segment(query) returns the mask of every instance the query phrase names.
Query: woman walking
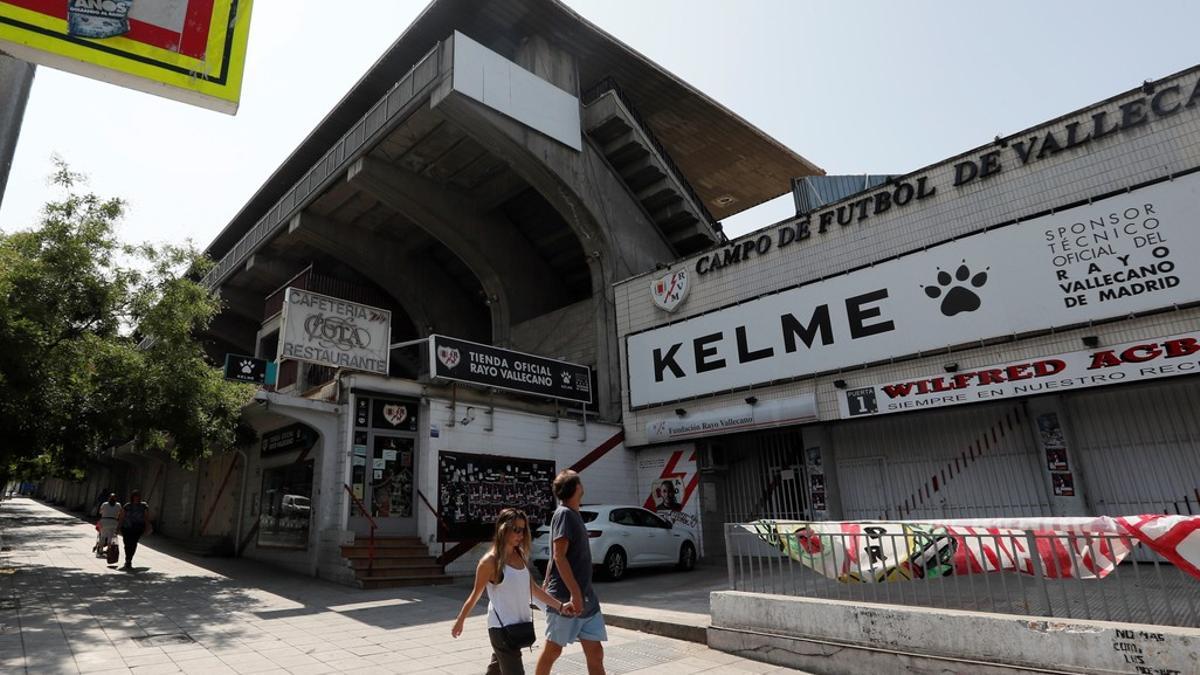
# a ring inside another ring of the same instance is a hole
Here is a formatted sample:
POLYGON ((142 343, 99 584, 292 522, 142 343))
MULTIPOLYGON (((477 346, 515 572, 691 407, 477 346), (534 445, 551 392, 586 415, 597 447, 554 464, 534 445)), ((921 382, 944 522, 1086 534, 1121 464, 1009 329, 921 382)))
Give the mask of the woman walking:
POLYGON ((101 503, 98 509, 98 517, 97 527, 98 533, 97 542, 94 548, 97 557, 102 558, 106 556, 107 547, 114 542, 118 528, 118 519, 123 505, 117 501, 116 493, 110 493, 106 501, 101 503))
POLYGON ((133 490, 130 494, 129 500, 120 511, 118 518, 118 525, 124 544, 125 563, 123 569, 127 571, 133 571, 132 561, 137 549, 139 539, 145 534, 152 530, 151 519, 151 513, 147 505, 141 501, 141 496, 139 490, 133 490))
POLYGON ((491 549, 478 563, 473 591, 464 604, 452 629, 452 637, 457 638, 462 634, 466 618, 474 608, 486 588, 489 600, 488 629, 493 655, 486 672, 490 675, 524 675, 521 649, 532 645, 534 638, 531 605, 535 600, 542 608, 548 605, 569 616, 574 611, 545 592, 530 576, 528 562, 532 538, 525 513, 518 509, 506 508, 498 515, 491 549))

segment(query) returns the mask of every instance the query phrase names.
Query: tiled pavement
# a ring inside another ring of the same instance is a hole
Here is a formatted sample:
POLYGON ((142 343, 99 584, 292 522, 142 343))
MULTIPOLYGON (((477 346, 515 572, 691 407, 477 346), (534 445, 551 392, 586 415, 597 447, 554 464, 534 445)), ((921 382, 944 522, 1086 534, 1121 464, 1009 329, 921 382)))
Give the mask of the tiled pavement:
MULTIPOLYGON (((197 559, 174 550, 170 543, 150 536, 138 550, 135 573, 118 572, 91 555, 94 529, 76 518, 33 500, 18 498, 0 502, 0 669, 1 673, 200 673, 214 675, 225 673, 482 673, 490 656, 482 607, 468 621, 464 637, 453 641, 448 634, 461 600, 444 590, 402 589, 361 591, 279 571, 248 560, 197 559)), ((795 672, 705 649, 699 645, 610 627, 605 661, 609 673, 740 673, 795 672)), ((579 647, 568 648, 555 673, 586 673, 579 647)), ((538 653, 525 655, 529 673, 538 653)))

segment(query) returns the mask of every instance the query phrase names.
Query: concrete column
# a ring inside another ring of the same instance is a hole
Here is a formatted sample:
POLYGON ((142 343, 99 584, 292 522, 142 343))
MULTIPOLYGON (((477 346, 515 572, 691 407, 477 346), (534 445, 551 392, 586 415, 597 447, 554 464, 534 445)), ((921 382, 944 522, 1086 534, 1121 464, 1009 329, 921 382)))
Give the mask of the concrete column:
POLYGON ((2 204, 7 181, 11 168, 35 71, 35 65, 17 59, 0 52, 0 97, 4 101, 0 108, 0 204, 2 204))
MULTIPOLYGON (((832 442, 832 435, 827 425, 805 427, 802 431, 802 437, 804 448, 804 462, 807 474, 812 472, 816 461, 813 450, 819 453, 820 469, 823 473, 825 483, 826 505, 824 517, 814 510, 814 518, 823 520, 840 521, 845 517, 841 497, 840 485, 838 480, 836 460, 836 449, 832 442)), ((811 479, 806 476, 809 483, 805 487, 806 493, 811 496, 811 479)))
POLYGON ((669 244, 602 155, 585 136, 582 151, 577 152, 531 129, 455 92, 445 91, 439 99, 436 93, 433 105, 462 128, 479 143, 501 157, 559 212, 578 238, 588 260, 595 303, 595 332, 599 395, 602 417, 611 420, 619 419, 621 410, 620 398, 619 355, 615 326, 613 282, 653 269, 656 262, 676 259, 669 244))
POLYGON ((1073 440, 1070 417, 1062 396, 1032 398, 1024 400, 1024 410, 1028 418, 1028 425, 1037 454, 1036 462, 1039 466, 1046 497, 1050 502, 1052 516, 1091 516, 1112 514, 1100 514, 1088 496, 1086 488, 1084 458, 1073 440), (1059 437, 1065 446, 1066 464, 1065 472, 1072 476, 1074 496, 1057 496, 1054 491, 1054 482, 1047 450, 1047 445, 1057 445, 1059 437), (1056 424, 1060 433, 1053 432, 1056 424))
POLYGON ((518 47, 515 57, 515 62, 522 67, 574 96, 579 96, 579 75, 576 61, 573 55, 557 46, 541 35, 534 35, 524 39, 518 47))

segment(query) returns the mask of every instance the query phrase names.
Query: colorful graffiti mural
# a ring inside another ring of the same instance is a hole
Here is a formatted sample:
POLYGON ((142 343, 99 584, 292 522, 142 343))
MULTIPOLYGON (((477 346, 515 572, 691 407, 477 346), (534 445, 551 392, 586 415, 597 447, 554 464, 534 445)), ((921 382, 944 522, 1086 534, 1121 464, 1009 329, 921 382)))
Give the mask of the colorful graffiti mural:
POLYGON ((922 522, 809 522, 762 520, 742 526, 792 559, 822 575, 846 583, 877 583, 960 575, 1006 572, 1049 578, 1102 579, 1131 554, 1137 544, 1143 544, 1194 577, 1200 578, 1200 517, 1149 515, 1114 518, 975 519, 922 522))

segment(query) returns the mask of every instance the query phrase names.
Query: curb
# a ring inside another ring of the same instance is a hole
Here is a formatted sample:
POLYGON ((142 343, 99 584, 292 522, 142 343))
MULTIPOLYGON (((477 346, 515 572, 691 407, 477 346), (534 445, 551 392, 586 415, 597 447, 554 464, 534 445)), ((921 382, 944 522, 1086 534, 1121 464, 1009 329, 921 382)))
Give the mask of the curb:
POLYGON ((707 626, 684 623, 680 621, 673 621, 632 616, 627 614, 603 612, 606 625, 700 644, 707 644, 707 626))

